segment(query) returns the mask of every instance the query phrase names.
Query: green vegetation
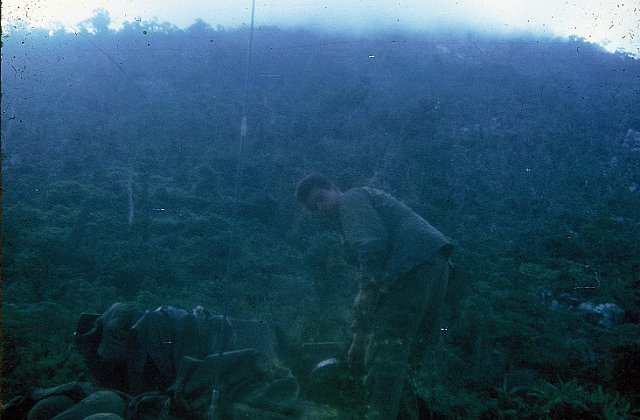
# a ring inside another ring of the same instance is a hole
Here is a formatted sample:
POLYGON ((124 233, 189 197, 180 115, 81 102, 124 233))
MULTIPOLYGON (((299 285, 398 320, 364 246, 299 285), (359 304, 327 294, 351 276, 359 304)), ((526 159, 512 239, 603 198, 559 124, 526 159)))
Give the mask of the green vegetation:
MULTIPOLYGON (((3 397, 5 401, 32 386, 47 386, 77 379, 83 372, 82 359, 71 346, 71 335, 80 312, 101 312, 117 301, 135 301, 148 308, 164 304, 187 308, 199 305, 238 317, 259 317, 279 326, 290 343, 345 340, 354 288, 347 256, 330 224, 311 218, 295 204, 292 196, 296 181, 309 171, 325 171, 345 188, 370 183, 399 197, 456 241, 456 274, 448 304, 448 328, 412 379, 434 415, 443 418, 630 418, 639 417, 640 309, 640 152, 627 146, 640 126, 640 63, 625 56, 608 54, 581 40, 518 40, 499 42, 471 34, 454 39, 436 35, 396 34, 364 39, 264 27, 256 31, 249 103, 249 122, 235 244, 230 238, 247 32, 240 30, 213 30, 200 22, 185 32, 153 22, 134 22, 115 34, 102 24, 94 34, 81 29, 80 34, 13 31, 3 36, 2 82, 3 278, 3 397), (618 304, 625 312, 624 319, 609 328, 588 320, 578 306, 585 302, 618 304)), ((329 419, 335 408, 317 408, 329 419)))

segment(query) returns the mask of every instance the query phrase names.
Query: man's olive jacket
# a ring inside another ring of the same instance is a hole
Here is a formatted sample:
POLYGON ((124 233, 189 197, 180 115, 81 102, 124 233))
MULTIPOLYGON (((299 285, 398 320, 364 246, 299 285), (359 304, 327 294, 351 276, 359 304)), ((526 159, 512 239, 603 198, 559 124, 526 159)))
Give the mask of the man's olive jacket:
MULTIPOLYGON (((386 287, 422 263, 432 261, 438 255, 442 255, 446 258, 450 255, 453 248, 450 240, 407 206, 383 191, 367 187, 361 187, 346 191, 341 196, 339 204, 339 216, 344 236, 348 246, 355 254, 364 276, 374 280, 378 287, 386 287)), ((362 281, 371 281, 364 277, 362 281)))

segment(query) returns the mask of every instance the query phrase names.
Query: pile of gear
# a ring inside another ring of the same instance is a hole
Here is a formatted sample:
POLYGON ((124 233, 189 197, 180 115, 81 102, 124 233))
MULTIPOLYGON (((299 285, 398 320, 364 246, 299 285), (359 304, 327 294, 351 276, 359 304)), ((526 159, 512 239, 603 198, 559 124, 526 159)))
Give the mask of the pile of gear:
POLYGON ((300 416, 298 403, 299 385, 289 370, 277 365, 270 329, 263 322, 234 319, 213 315, 201 307, 188 311, 171 307, 161 307, 155 310, 142 310, 130 304, 116 303, 102 314, 83 314, 79 319, 75 336, 75 344, 85 360, 92 378, 86 382, 74 382, 47 389, 37 388, 9 402, 2 413, 2 419, 57 420, 98 419, 225 419, 248 418, 275 419, 295 418, 300 416))

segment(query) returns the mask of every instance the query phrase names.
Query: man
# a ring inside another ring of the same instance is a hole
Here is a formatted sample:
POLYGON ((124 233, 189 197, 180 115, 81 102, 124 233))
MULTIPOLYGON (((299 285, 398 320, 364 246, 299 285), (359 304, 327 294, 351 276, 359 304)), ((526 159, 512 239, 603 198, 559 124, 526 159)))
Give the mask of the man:
POLYGON ((320 174, 311 174, 299 181, 295 195, 297 200, 310 210, 324 217, 338 219, 346 242, 357 258, 359 290, 353 305, 354 312, 353 335, 347 357, 352 365, 364 364, 366 371, 365 381, 369 394, 366 419, 393 419, 397 417, 408 371, 409 359, 418 356, 432 333, 439 329, 438 321, 449 277, 449 257, 453 247, 449 239, 405 205, 383 191, 366 187, 356 188, 342 192, 333 181, 320 174))

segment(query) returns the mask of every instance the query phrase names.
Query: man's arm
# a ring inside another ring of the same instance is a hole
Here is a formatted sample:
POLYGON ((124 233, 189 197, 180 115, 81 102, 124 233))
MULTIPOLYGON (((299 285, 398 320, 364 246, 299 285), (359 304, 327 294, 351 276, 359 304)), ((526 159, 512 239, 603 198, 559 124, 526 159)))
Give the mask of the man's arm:
POLYGON ((378 293, 377 289, 384 274, 384 265, 388 252, 388 232, 385 225, 372 205, 367 190, 358 189, 349 191, 343 198, 340 208, 340 219, 343 233, 350 248, 354 251, 359 265, 356 280, 359 286, 359 290, 353 304, 354 321, 352 325, 352 340, 348 353, 348 359, 355 367, 364 364, 364 356, 367 344, 371 317, 377 303, 378 293))

